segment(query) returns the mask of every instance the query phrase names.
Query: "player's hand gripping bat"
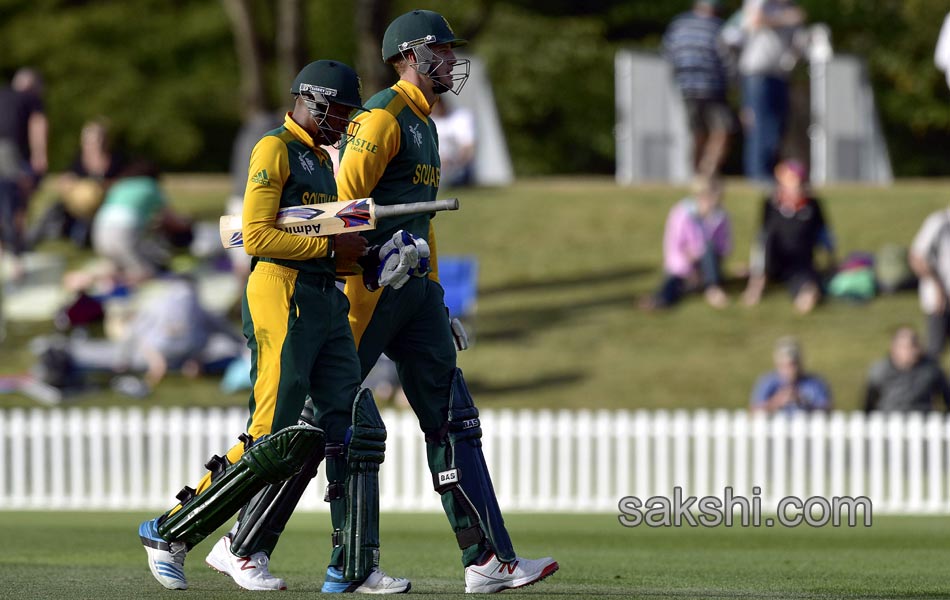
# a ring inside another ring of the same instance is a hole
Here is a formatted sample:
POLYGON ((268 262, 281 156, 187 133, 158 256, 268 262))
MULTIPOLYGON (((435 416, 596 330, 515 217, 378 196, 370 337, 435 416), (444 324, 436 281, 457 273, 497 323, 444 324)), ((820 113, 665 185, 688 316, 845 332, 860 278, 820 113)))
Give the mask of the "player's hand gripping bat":
MULTIPOLYGON (((276 216, 275 227, 292 234, 311 237, 324 236, 375 229, 378 219, 382 218, 458 209, 459 203, 457 198, 393 205, 376 205, 371 198, 346 201, 289 207, 279 210, 276 216)), ((222 243, 225 248, 243 247, 242 219, 241 215, 225 215, 220 218, 220 235, 222 243)))

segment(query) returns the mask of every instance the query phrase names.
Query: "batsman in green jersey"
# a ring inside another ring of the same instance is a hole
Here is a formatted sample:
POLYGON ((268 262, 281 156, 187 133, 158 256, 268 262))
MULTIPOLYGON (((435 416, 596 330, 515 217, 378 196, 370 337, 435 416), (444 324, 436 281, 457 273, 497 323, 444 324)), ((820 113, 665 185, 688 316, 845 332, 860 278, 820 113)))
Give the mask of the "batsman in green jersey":
MULTIPOLYGON (((346 277, 345 293, 350 302, 349 319, 357 346, 362 375, 366 376, 383 351, 395 361, 404 391, 425 435, 428 462, 434 483, 462 553, 466 592, 488 593, 532 584, 554 573, 559 565, 551 558, 532 560, 517 557, 508 535, 481 449, 481 430, 477 411, 456 363, 456 349, 465 347, 464 331, 452 331, 438 278, 435 240, 430 214, 382 219, 375 230, 364 233, 380 266, 366 274, 346 277), (392 283, 381 288, 375 283, 376 276, 392 283)), ((441 180, 437 130, 429 115, 440 94, 460 91, 468 78, 469 61, 457 59, 452 49, 464 43, 439 13, 417 9, 395 19, 386 30, 382 46, 383 60, 395 67, 400 81, 373 96, 354 120, 353 137, 343 149, 337 180, 340 199, 372 197, 380 206, 434 200, 441 180)), ((344 536, 348 517, 346 499, 327 490, 336 537, 344 536)), ((327 455, 331 489, 346 476, 347 465, 327 455)))
POLYGON ((294 109, 279 128, 267 133, 252 150, 243 211, 243 246, 253 260, 243 300, 244 332, 252 352, 250 412, 246 435, 222 457, 216 455, 205 465, 208 472, 195 488, 185 487, 178 496, 179 504, 157 518, 143 522, 138 530, 154 577, 168 589, 187 589, 183 563, 186 553, 240 509, 240 521, 254 525, 244 531, 237 526, 215 544, 205 563, 233 578, 242 588, 254 590, 286 589, 285 582, 269 573, 269 557, 302 492, 325 455, 347 462, 349 477, 343 482, 359 494, 341 493, 341 497, 358 508, 340 530, 361 532, 357 543, 348 538, 332 558, 328 573, 343 591, 394 593, 409 591, 409 580, 391 578, 378 569, 378 490, 375 477, 384 454, 386 432, 369 391, 360 389, 360 367, 347 317, 348 301, 336 286, 337 261, 350 264, 365 253, 366 241, 357 234, 322 237, 298 237, 273 227, 278 209, 297 207, 302 211, 319 210, 319 204, 338 200, 331 159, 321 145, 337 145, 347 138, 351 111, 362 108, 359 78, 351 68, 339 62, 324 60, 308 64, 293 81, 294 109), (246 541, 253 532, 254 548, 246 541))

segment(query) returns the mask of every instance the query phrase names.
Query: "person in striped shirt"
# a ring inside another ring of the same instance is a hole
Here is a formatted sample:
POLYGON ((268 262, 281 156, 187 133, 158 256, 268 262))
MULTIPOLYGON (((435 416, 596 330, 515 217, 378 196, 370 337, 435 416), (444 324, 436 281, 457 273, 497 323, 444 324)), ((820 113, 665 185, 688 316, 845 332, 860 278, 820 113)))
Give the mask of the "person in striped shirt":
POLYGON ((663 38, 663 53, 672 65, 675 83, 683 95, 690 129, 693 137, 693 165, 698 175, 711 176, 718 174, 727 152, 731 134, 735 127, 735 119, 726 98, 728 87, 727 53, 720 41, 720 31, 724 22, 717 16, 720 0, 696 0, 692 10, 679 15, 671 22, 663 38))

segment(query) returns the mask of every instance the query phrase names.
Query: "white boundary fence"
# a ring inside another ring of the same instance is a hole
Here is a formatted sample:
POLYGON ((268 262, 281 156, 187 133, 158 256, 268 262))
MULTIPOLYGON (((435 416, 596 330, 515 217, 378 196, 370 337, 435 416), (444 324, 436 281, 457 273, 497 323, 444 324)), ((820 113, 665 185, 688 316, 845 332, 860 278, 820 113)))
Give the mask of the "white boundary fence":
MULTIPOLYGON (((612 411, 482 410, 485 450, 501 505, 506 510, 616 512, 619 499, 633 494, 644 500, 652 495, 672 496, 674 486, 682 487, 684 496, 724 496, 724 487, 731 486, 735 495, 752 496, 752 487, 760 487, 763 511, 785 496, 868 496, 876 513, 950 513, 950 421, 945 415, 834 413, 772 418, 752 416, 743 411, 612 411)), ((115 408, 111 409, 39 409, 0 409, 0 509, 168 509, 181 486, 195 484, 207 459, 228 449, 245 426, 246 409, 115 408)), ((427 468, 423 438, 412 412, 388 410, 382 412, 389 431, 386 460, 380 473, 382 510, 440 511, 427 468)), ((301 501, 301 510, 324 511, 323 493, 325 481, 322 470, 301 501)))

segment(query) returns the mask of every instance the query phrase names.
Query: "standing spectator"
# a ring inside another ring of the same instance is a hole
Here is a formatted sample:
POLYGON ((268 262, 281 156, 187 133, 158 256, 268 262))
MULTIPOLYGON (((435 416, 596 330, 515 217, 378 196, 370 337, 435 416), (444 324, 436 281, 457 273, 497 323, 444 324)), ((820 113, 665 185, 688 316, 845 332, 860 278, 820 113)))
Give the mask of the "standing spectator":
POLYGON ((835 249, 834 241, 823 214, 819 200, 810 194, 807 184, 807 171, 803 163, 796 160, 785 160, 775 169, 777 185, 772 195, 764 201, 761 229, 752 250, 751 273, 743 298, 746 305, 756 305, 760 300, 767 281, 785 282, 793 296, 795 309, 802 314, 810 312, 821 298, 821 286, 819 274, 815 264, 815 249, 824 248, 829 255, 829 266, 833 266, 835 249))
POLYGON ((948 13, 944 20, 943 24, 940 31, 935 52, 935 66, 945 73, 948 85, 950 87, 950 13, 948 13))
POLYGON ((734 117, 726 99, 728 84, 725 48, 720 44, 719 37, 723 22, 717 15, 721 2, 717 0, 696 0, 691 11, 679 15, 672 21, 663 38, 663 52, 672 65, 676 84, 683 96, 693 140, 693 167, 698 174, 709 176, 717 174, 725 158, 730 136, 734 129, 734 117))
POLYGON ((695 197, 685 198, 672 207, 667 220, 664 235, 664 281, 656 293, 640 304, 646 310, 671 306, 679 301, 686 291, 693 289, 703 289, 706 300, 714 308, 724 308, 728 303, 728 299, 721 286, 721 261, 732 249, 731 226, 729 216, 721 205, 722 187, 721 180, 699 177, 695 186, 695 197))
POLYGON ((911 268, 919 279, 918 289, 920 305, 926 317, 927 351, 935 360, 943 352, 950 327, 950 304, 947 299, 950 295, 950 275, 950 207, 933 213, 926 218, 911 245, 909 253, 909 261, 911 268))
POLYGON ((788 121, 790 106, 789 77, 797 62, 801 48, 801 33, 806 13, 791 0, 744 0, 742 23, 743 34, 738 67, 742 85, 742 119, 745 129, 744 163, 746 176, 758 182, 769 182, 778 158, 788 121))
POLYGON ((103 200, 106 191, 125 165, 122 155, 114 149, 108 121, 104 117, 87 121, 80 133, 79 151, 68 171, 58 178, 55 185, 60 199, 47 210, 30 232, 28 245, 32 247, 46 239, 66 237, 79 247, 90 247, 92 220, 103 200))
POLYGON ((443 95, 433 105, 430 117, 436 125, 439 143, 439 152, 441 168, 440 188, 459 187, 471 185, 474 181, 474 173, 477 131, 475 117, 470 109, 455 104, 443 95))
POLYGON ((923 354, 917 334, 912 327, 903 326, 896 331, 891 341, 888 355, 875 363, 869 371, 864 406, 866 412, 877 410, 884 411, 929 411, 934 409, 933 399, 938 396, 946 407, 950 408, 950 390, 946 377, 935 360, 923 354))
POLYGON ((790 337, 782 337, 776 343, 773 354, 775 370, 760 377, 753 390, 750 406, 752 411, 762 411, 770 413, 779 412, 789 414, 800 411, 830 410, 832 406, 831 393, 825 381, 820 376, 804 372, 801 348, 797 340, 790 337))
POLYGON ((48 124, 42 101, 43 83, 39 74, 31 68, 21 68, 15 74, 9 87, 0 88, 0 242, 4 250, 13 254, 12 279, 19 280, 25 274, 21 256, 25 248, 25 223, 28 200, 48 168, 47 150, 48 124))

